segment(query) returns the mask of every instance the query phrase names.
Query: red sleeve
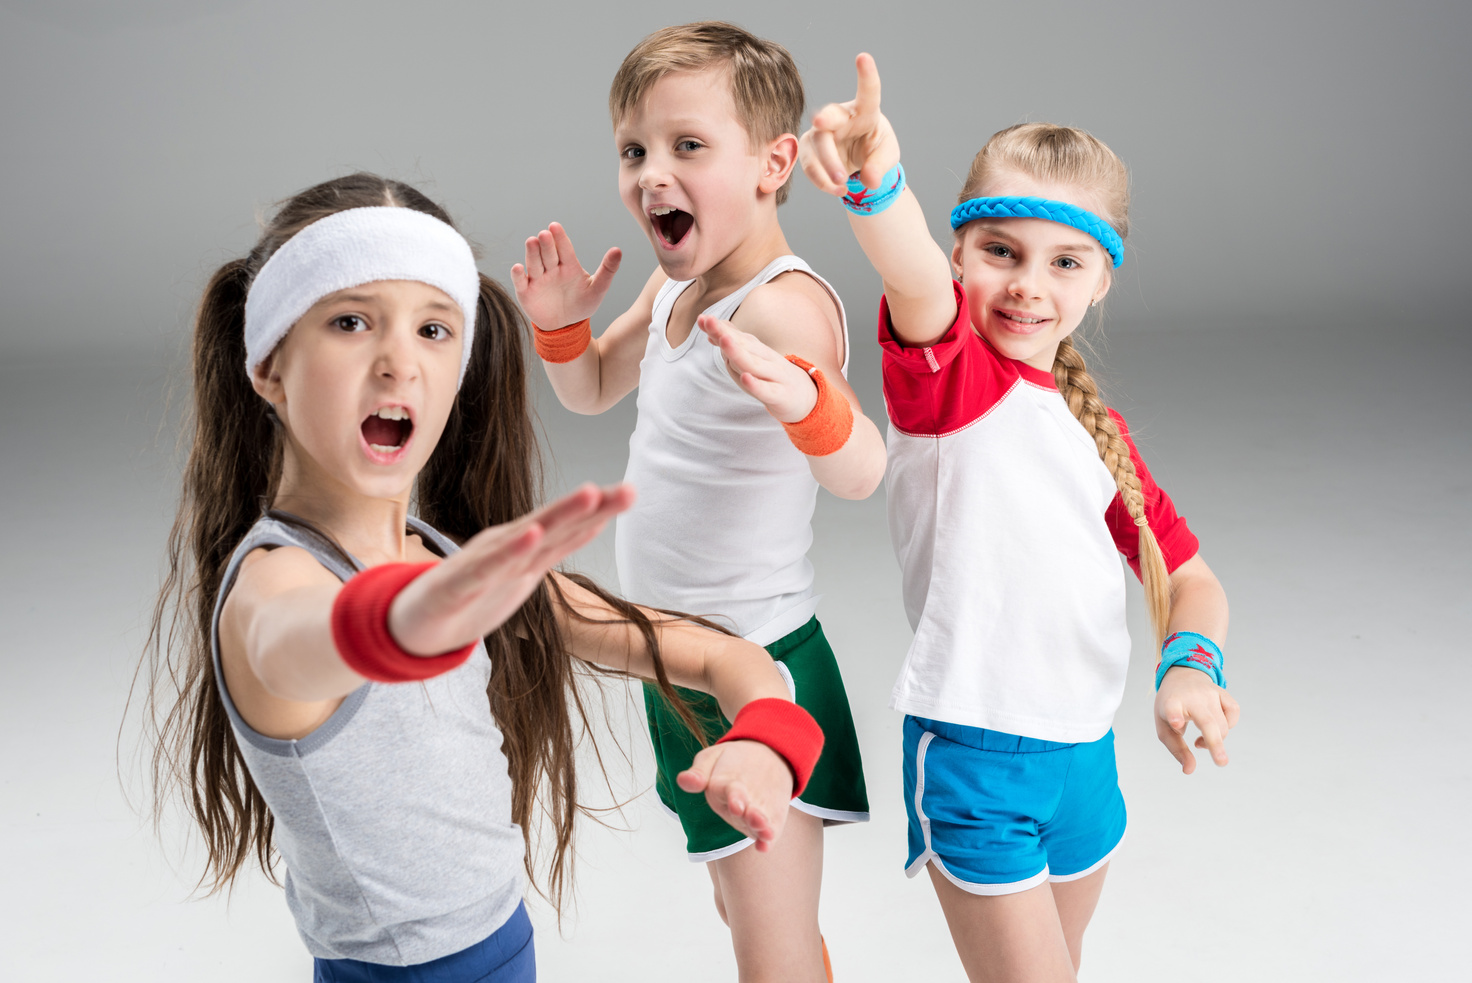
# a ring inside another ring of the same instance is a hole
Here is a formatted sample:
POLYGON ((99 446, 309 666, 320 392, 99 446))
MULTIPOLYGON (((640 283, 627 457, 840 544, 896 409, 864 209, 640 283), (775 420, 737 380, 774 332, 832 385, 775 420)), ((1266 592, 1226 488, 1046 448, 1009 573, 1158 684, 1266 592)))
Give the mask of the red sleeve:
POLYGON ((882 296, 879 311, 878 336, 882 351, 883 388, 889 417, 897 429, 909 434, 938 436, 955 432, 983 416, 1018 382, 1018 370, 995 353, 972 329, 967 298, 961 285, 953 281, 957 306, 957 317, 945 335, 932 346, 907 347, 892 334, 887 299, 882 296))
MULTIPOLYGON (((1163 553, 1167 570, 1172 572, 1198 552, 1199 542, 1182 516, 1178 515, 1170 498, 1155 482, 1144 462, 1130 434, 1125 420, 1111 408, 1109 412, 1126 443, 1142 487, 1145 503, 1146 517, 1163 553)), ((1118 549, 1125 557, 1136 574, 1140 576, 1138 530, 1124 505, 1121 495, 1117 493, 1106 514, 1106 520, 1118 549)))

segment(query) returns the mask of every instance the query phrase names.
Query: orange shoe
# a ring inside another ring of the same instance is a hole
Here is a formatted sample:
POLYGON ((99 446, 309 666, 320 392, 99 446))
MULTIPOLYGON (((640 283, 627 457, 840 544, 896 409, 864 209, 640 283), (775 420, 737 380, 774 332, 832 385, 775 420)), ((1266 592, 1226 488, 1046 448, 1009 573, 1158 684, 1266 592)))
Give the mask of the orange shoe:
POLYGON ((825 942, 820 935, 820 941, 822 944, 823 963, 827 979, 827 983, 833 983, 834 978, 829 953, 825 942))

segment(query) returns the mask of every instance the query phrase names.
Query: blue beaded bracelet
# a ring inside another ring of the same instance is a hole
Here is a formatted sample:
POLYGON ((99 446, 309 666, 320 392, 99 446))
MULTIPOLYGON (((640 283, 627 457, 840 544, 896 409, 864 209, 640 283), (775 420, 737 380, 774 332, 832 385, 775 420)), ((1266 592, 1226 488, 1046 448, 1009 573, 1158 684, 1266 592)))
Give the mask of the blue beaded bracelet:
POLYGON ((1218 686, 1225 688, 1226 684, 1223 672, 1223 655, 1219 647, 1209 638, 1199 633, 1190 631, 1179 631, 1168 636, 1162 646, 1161 660, 1156 672, 1155 685, 1158 690, 1166 672, 1175 665, 1183 665, 1202 671, 1211 676, 1218 686))
POLYGON ((849 178, 847 185, 848 193, 841 199, 845 207, 853 214, 868 216, 881 213, 891 206, 904 189, 906 182, 902 164, 897 163, 882 178, 877 188, 869 189, 859 180, 857 172, 849 178))

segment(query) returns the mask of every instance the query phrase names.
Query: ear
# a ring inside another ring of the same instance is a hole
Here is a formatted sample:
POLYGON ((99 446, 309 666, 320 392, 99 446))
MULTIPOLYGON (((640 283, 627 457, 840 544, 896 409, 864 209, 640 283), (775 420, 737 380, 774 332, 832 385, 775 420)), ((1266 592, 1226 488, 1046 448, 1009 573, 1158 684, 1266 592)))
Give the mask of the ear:
POLYGON ((964 249, 964 235, 956 236, 951 255, 952 267, 951 271, 954 279, 961 280, 962 276, 963 264, 962 260, 964 249))
POLYGON ((762 173, 758 188, 762 194, 774 194, 787 182, 798 159, 798 138, 790 133, 785 133, 769 143, 765 149, 762 173))
POLYGON ((279 346, 269 354, 251 370, 251 383, 257 394, 269 403, 274 405, 284 401, 285 395, 280 373, 277 369, 277 357, 280 350, 279 346))
MULTIPOLYGON (((1092 298, 1092 303, 1097 303, 1102 301, 1111 288, 1113 279, 1112 270, 1106 266, 1106 269, 1103 277, 1092 298)), ((1109 262, 1107 252, 1105 252, 1106 264, 1109 262)))

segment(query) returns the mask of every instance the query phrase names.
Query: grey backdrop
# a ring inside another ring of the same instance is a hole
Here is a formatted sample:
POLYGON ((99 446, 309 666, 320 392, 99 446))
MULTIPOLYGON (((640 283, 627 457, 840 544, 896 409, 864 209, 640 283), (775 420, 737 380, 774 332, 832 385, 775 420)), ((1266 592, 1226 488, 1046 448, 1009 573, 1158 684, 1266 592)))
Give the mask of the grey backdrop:
MULTIPOLYGON (((651 256, 616 197, 606 86, 626 50, 651 29, 704 16, 731 18, 790 47, 806 77, 811 107, 853 94, 852 55, 874 52, 911 177, 938 234, 971 155, 994 129, 1027 118, 1080 124, 1109 141, 1134 171, 1133 236, 1098 344, 1111 400, 1128 413, 1156 473, 1188 514, 1234 603, 1228 674, 1245 710, 1230 768, 1181 779, 1154 740, 1143 644, 1115 728, 1133 825, 1088 938, 1085 979, 1382 980, 1463 973, 1472 747, 1463 724, 1472 611, 1472 403, 1462 369, 1472 351, 1465 308, 1472 10, 1466 3, 1006 4, 554 4, 0 1, 0 543, 0 762, 0 960, 6 980, 306 979, 307 963, 277 890, 248 873, 230 899, 185 900, 199 868, 176 817, 155 838, 123 795, 138 795, 135 724, 121 719, 177 491, 176 419, 163 394, 182 387, 189 312, 208 273, 251 245, 259 211, 305 185, 361 167, 415 182, 446 205, 483 252, 482 269, 503 279, 522 238, 557 218, 591 258, 617 243, 629 254, 604 314, 622 309, 650 269, 651 256)), ((904 881, 897 717, 884 704, 908 637, 879 493, 863 504, 821 499, 814 557, 860 730, 876 820, 829 836, 823 920, 841 980, 962 978, 929 886, 904 881)), ((734 979, 705 878, 644 794, 625 811, 635 835, 585 827, 579 909, 558 929, 544 905, 534 910, 544 979, 734 979)), ((852 316, 854 385, 871 415, 883 418, 872 333, 877 287, 837 208, 800 180, 782 218, 791 243, 841 290, 852 316)), ((620 477, 633 401, 598 419, 571 417, 538 387, 554 484, 620 477)), ((632 759, 612 770, 618 793, 644 792, 651 776, 637 711, 615 695, 609 717, 632 759)), ((613 581, 607 536, 578 559, 583 568, 613 581)), ((1134 594, 1134 637, 1148 637, 1134 594)))

